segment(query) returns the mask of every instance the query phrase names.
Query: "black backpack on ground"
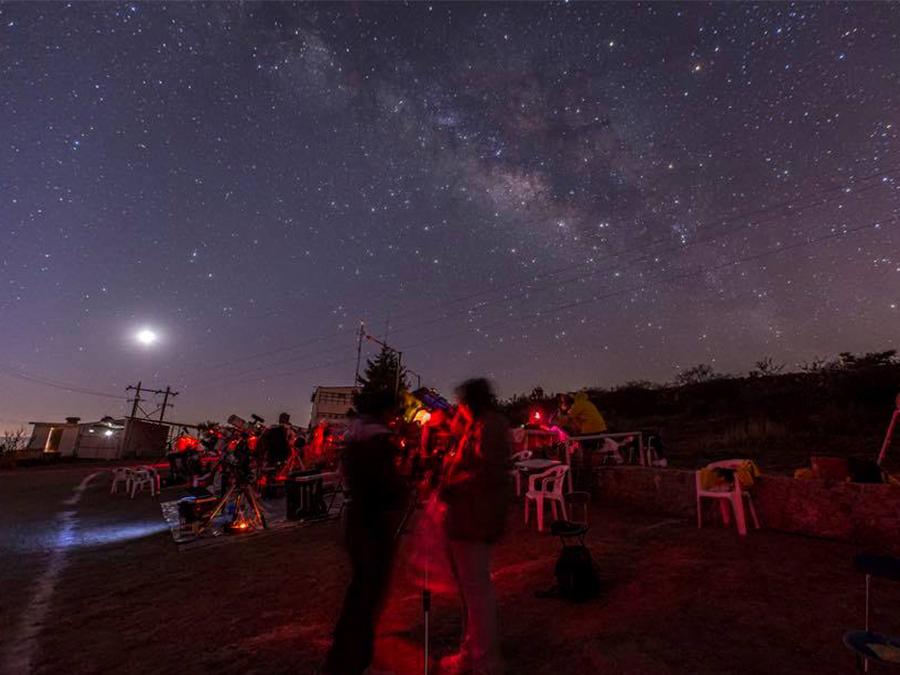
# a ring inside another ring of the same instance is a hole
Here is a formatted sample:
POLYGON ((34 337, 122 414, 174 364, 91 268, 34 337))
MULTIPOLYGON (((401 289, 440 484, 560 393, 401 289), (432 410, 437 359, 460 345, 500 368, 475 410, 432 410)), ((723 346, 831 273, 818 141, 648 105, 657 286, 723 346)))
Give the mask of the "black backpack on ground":
POLYGON ((551 524, 551 533, 561 538, 562 546, 555 568, 556 584, 546 591, 540 591, 535 594, 537 598, 566 598, 578 603, 597 598, 600 594, 601 586, 599 570, 583 540, 588 528, 586 524, 563 521, 557 521, 551 524), (577 544, 566 544, 573 539, 577 541, 577 544))
POLYGON ((597 567, 588 548, 582 544, 563 546, 556 563, 555 572, 560 596, 578 603, 597 598, 600 593, 600 581, 597 567))
POLYGON ((882 469, 875 461, 867 458, 848 457, 847 461, 848 471, 852 482, 859 483, 877 484, 885 482, 882 469))

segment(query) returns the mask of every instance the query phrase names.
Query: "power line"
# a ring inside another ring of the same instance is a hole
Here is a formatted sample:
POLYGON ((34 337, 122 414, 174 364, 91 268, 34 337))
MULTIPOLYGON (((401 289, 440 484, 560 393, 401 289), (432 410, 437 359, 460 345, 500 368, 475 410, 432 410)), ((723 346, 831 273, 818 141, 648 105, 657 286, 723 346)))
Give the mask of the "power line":
MULTIPOLYGON (((314 356, 337 351, 349 348, 351 345, 341 344, 303 354, 271 363, 266 364, 235 373, 226 373, 208 378, 204 379, 205 384, 215 383, 267 369, 286 364, 291 363, 314 356)), ((188 384, 198 381, 189 379, 188 384)))
MULTIPOLYGON (((538 280, 597 263, 632 252, 643 250, 669 240, 669 237, 661 237, 647 243, 556 269, 518 281, 477 291, 395 316, 404 317, 485 295, 531 283, 538 280)), ((778 215, 763 221, 748 223, 728 231, 721 236, 726 236, 736 231, 798 213, 806 209, 824 205, 834 200, 830 198, 821 201, 796 204, 796 200, 786 200, 767 207, 726 217, 699 225, 695 231, 723 225, 739 219, 785 209, 791 212, 778 215)), ((213 365, 201 371, 223 367, 298 349, 304 346, 346 334, 349 329, 342 329, 325 335, 316 336, 292 345, 265 351, 213 365)), ((849 183, 812 192, 807 198, 834 192, 842 192, 837 198, 857 195, 881 186, 880 182, 852 192, 851 186, 900 171, 900 164, 881 171, 856 179, 849 183)), ((465 309, 459 312, 397 329, 393 332, 403 332, 442 321, 455 315, 488 306, 484 305, 465 309)), ((658 255, 669 250, 681 250, 687 247, 710 241, 714 238, 706 238, 659 251, 651 255, 658 255)), ((599 270, 575 279, 580 280, 609 270, 599 270)), ((504 302, 522 295, 498 300, 504 302)), ((628 265, 640 261, 639 257, 628 265)), ((309 354, 297 358, 306 358, 309 354)))
POLYGON ((356 356, 351 357, 351 358, 336 360, 315 365, 308 367, 290 371, 259 377, 250 378, 228 383, 234 385, 260 381, 284 378, 333 366, 349 364, 355 362, 356 356))
MULTIPOLYGON (((798 214, 801 208, 823 205, 834 199, 830 198, 814 203, 810 203, 801 207, 796 207, 792 214, 779 214, 768 219, 744 224, 736 228, 685 244, 677 245, 668 249, 660 250, 632 260, 616 268, 600 270, 595 270, 561 282, 560 284, 573 283, 596 275, 605 272, 609 272, 615 269, 626 267, 649 257, 659 255, 671 250, 678 252, 688 247, 703 244, 723 236, 730 235, 739 230, 761 225, 785 216, 798 214)), ((452 313, 400 328, 395 330, 395 333, 405 332, 444 321, 455 316, 468 313, 474 309, 479 309, 502 302, 507 302, 518 297, 550 289, 539 289, 539 291, 529 290, 519 294, 505 297, 473 308, 468 308, 452 313)), ((858 195, 880 186, 876 183, 853 193, 858 195)), ((269 368, 274 364, 269 364, 252 370, 257 371, 269 368)), ((310 355, 303 355, 290 360, 297 360, 308 357, 310 355)))
MULTIPOLYGON (((728 230, 707 237, 648 253, 616 266, 592 271, 567 279, 558 282, 555 291, 561 286, 580 281, 599 275, 627 268, 633 265, 657 256, 670 252, 679 253, 687 248, 704 244, 735 233, 742 230, 759 226, 799 212, 801 208, 806 208, 825 205, 836 198, 831 198, 799 207, 793 214, 778 214, 767 219, 749 222, 728 230)), ((434 318, 396 329, 394 333, 400 333, 438 323, 447 319, 527 296, 552 290, 552 286, 538 289, 529 289, 520 293, 509 295, 471 307, 459 310, 434 318)), ((876 184, 866 187, 853 194, 858 195, 880 186, 876 184)))
MULTIPOLYGON (((637 285, 584 299, 545 308, 527 315, 503 318, 478 328, 469 328, 462 331, 420 341, 403 347, 404 351, 445 341, 514 321, 538 321, 555 316, 566 310, 607 299, 686 279, 702 276, 706 274, 788 251, 811 246, 830 240, 858 233, 873 227, 870 223, 856 228, 845 229, 815 238, 786 245, 780 245, 758 253, 734 259, 715 265, 703 266, 695 270, 674 275, 658 280, 637 285)), ((263 379, 280 379, 336 365, 341 365, 354 362, 356 357, 323 363, 301 369, 271 375, 263 379)), ((900 216, 893 216, 878 223, 895 223, 900 221, 900 216)), ((253 378, 245 382, 258 382, 260 378, 253 378)))
MULTIPOLYGON (((525 279, 481 290, 404 313, 393 315, 397 318, 414 315, 442 305, 453 304, 528 283, 600 262, 628 253, 642 250, 671 240, 667 235, 635 246, 577 263, 560 267, 525 279)), ((797 205, 794 200, 787 200, 756 210, 733 215, 722 219, 700 224, 695 228, 695 232, 723 225, 742 219, 773 212, 782 209, 796 209, 800 210, 827 204, 832 199, 797 205)), ((856 191, 850 192, 847 184, 824 189, 811 193, 810 197, 833 192, 848 191, 836 196, 840 198, 846 195, 856 195, 877 187, 882 187, 882 183, 876 183, 856 191)), ((885 176, 900 170, 900 164, 890 168, 855 180, 854 184, 885 176)), ((782 214, 778 217, 793 214, 782 214)))
POLYGON ((48 387, 86 395, 121 400, 125 400, 126 397, 119 395, 87 389, 76 385, 68 384, 38 376, 30 375, 24 371, 19 370, 7 365, 0 364, 0 371, 11 377, 21 379, 36 384, 48 387))
MULTIPOLYGON (((523 321, 544 319, 557 316, 561 312, 588 304, 665 284, 705 275, 723 269, 787 251, 814 245, 826 241, 872 229, 872 225, 868 224, 863 226, 842 230, 809 240, 781 246, 755 254, 731 260, 717 265, 705 266, 693 271, 681 273, 652 282, 645 283, 584 299, 545 308, 531 314, 514 317, 503 318, 481 327, 468 329, 452 334, 425 340, 402 348, 407 351, 424 345, 428 345, 497 326, 515 320, 523 321)), ((879 224, 900 222, 900 216, 894 216, 884 220, 878 220, 879 224)))
MULTIPOLYGON (((900 163, 857 178, 852 177, 841 184, 815 190, 804 196, 802 195, 763 207, 730 215, 698 225, 696 231, 725 224, 736 220, 771 212, 783 208, 791 208, 796 200, 812 196, 820 196, 825 194, 847 190, 850 186, 859 184, 877 178, 886 176, 900 170, 900 163)), ((443 305, 462 301, 507 288, 517 286, 539 278, 543 278, 591 264, 597 259, 590 259, 582 262, 566 266, 515 282, 480 290, 470 294, 453 298, 400 314, 391 314, 395 319, 417 314, 443 305)), ((669 240, 667 236, 631 248, 609 254, 600 260, 631 252, 669 240)), ((281 310, 281 308, 274 308, 262 314, 264 316, 281 310)), ((328 339, 329 335, 312 339, 328 339)))

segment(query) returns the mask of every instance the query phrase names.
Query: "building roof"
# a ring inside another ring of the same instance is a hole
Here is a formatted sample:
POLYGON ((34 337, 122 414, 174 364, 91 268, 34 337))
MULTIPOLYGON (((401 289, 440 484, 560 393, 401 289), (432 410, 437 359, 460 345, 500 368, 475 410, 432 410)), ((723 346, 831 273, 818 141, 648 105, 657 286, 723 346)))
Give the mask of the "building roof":
POLYGON ((83 422, 79 423, 79 426, 86 426, 90 427, 99 426, 103 426, 111 428, 124 428, 125 424, 125 418, 118 419, 108 418, 104 418, 96 422, 83 422))

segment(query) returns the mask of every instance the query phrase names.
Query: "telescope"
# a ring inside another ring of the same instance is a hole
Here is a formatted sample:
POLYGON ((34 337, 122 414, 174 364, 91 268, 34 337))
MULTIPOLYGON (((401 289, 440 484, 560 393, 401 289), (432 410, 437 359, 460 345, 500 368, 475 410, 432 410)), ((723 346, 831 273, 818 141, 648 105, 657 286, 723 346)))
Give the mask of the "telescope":
POLYGON ((247 422, 242 418, 236 415, 232 415, 227 419, 227 423, 231 426, 237 429, 245 429, 247 426, 247 422))
POLYGON ((446 411, 451 410, 453 406, 444 398, 433 389, 423 387, 411 393, 425 408, 431 411, 438 410, 442 410, 446 411))
POLYGON ((232 415, 228 417, 227 422, 229 425, 240 431, 256 432, 260 427, 264 427, 265 419, 255 414, 250 414, 251 421, 249 422, 237 415, 232 415))

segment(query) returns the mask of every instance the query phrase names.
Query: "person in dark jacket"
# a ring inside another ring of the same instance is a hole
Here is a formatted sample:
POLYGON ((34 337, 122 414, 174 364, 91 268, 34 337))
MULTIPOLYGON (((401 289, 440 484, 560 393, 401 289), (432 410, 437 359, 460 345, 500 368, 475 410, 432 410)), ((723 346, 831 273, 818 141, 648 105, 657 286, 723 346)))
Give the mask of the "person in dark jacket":
POLYGON ((357 413, 347 430, 343 463, 344 481, 350 500, 346 510, 346 545, 352 568, 352 576, 322 673, 328 675, 361 675, 371 663, 374 650, 375 630, 388 588, 396 550, 396 533, 408 500, 408 491, 396 468, 398 448, 393 434, 387 425, 395 407, 392 393, 362 393, 356 405, 357 413))
POLYGON ((463 613, 463 634, 459 653, 442 658, 440 665, 444 672, 483 675, 499 675, 504 669, 500 648, 496 604, 490 573, 490 553, 492 544, 496 543, 504 532, 511 492, 510 457, 507 422, 495 408, 494 396, 489 383, 483 379, 473 379, 462 384, 457 390, 461 411, 466 423, 458 450, 448 462, 441 486, 441 498, 447 505, 446 530, 451 568, 459 587, 463 613))

